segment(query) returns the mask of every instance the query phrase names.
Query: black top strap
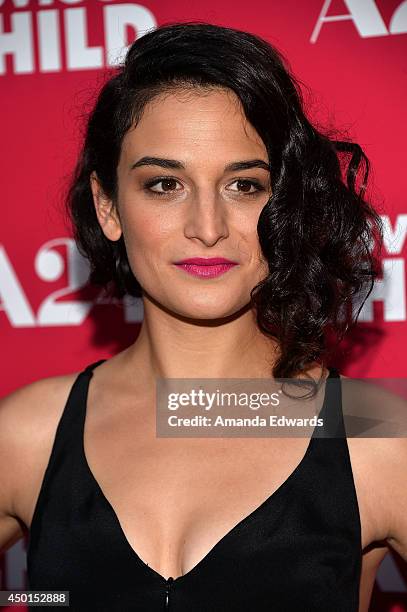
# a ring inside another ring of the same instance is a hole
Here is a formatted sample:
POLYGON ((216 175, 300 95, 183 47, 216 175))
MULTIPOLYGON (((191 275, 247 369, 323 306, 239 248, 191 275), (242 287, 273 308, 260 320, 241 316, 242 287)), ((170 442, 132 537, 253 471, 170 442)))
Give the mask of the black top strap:
POLYGON ((315 428, 313 437, 320 438, 342 438, 346 437, 346 433, 343 416, 342 401, 341 379, 338 369, 332 366, 328 366, 329 374, 324 383, 325 387, 325 392, 323 406, 319 415, 323 420, 323 426, 315 428))
POLYGON ((85 367, 83 371, 82 372, 83 374, 87 374, 93 371, 94 369, 95 368, 107 360, 105 359, 101 359, 97 361, 92 363, 85 367))

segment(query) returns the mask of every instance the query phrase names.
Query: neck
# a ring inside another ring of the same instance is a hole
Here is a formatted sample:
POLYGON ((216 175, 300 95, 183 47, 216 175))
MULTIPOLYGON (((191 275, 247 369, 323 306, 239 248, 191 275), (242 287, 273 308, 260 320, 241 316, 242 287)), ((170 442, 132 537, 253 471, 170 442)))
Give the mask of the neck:
POLYGON ((126 350, 129 367, 141 372, 145 381, 151 381, 154 377, 173 378, 265 378, 272 376, 272 368, 278 353, 278 343, 260 332, 257 326, 254 312, 249 306, 229 317, 217 320, 189 319, 167 311, 148 299, 143 298, 144 316, 140 332, 135 342, 126 350))

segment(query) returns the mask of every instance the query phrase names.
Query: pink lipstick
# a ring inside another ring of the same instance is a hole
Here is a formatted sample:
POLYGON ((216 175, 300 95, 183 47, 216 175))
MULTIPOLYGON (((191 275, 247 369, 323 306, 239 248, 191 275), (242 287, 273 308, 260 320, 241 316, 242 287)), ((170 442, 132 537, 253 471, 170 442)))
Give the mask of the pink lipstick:
POLYGON ((192 275, 207 278, 213 278, 221 275, 228 271, 239 263, 223 258, 203 258, 197 257, 195 258, 191 258, 176 262, 175 265, 192 275))

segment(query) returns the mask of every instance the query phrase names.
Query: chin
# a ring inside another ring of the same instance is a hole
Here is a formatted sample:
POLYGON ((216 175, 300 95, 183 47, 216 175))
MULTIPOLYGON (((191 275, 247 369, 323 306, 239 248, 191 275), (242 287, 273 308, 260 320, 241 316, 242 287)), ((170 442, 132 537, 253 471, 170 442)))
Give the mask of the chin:
POLYGON ((225 305, 224 301, 221 303, 210 303, 204 302, 194 303, 190 301, 188 304, 183 307, 179 307, 175 309, 176 313, 181 316, 192 320, 211 321, 222 320, 237 314, 248 304, 241 302, 229 305, 225 305))

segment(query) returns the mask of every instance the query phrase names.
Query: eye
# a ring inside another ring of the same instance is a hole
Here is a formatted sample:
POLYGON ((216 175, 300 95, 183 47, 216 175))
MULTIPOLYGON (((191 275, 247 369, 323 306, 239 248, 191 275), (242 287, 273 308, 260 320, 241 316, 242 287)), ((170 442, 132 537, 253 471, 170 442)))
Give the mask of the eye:
POLYGON ((236 179, 232 184, 237 183, 239 188, 236 190, 230 190, 233 191, 241 192, 247 195, 255 195, 260 192, 265 191, 264 187, 257 181, 252 180, 248 179, 236 179), (255 191, 250 191, 251 187, 255 187, 255 191))
MULTIPOLYGON (((176 185, 181 183, 178 180, 172 177, 157 177, 146 182, 143 187, 148 192, 160 196, 173 193, 182 190, 182 186, 180 189, 175 189, 176 185), (161 184, 161 189, 154 189, 152 188, 161 184)), ((230 184, 236 183, 238 185, 238 189, 229 189, 237 193, 241 193, 248 196, 254 196, 260 192, 264 192, 265 188, 257 181, 249 179, 237 179, 230 184), (255 190, 252 190, 253 186, 255 190)))
POLYGON ((166 193, 170 193, 175 191, 179 191, 179 189, 175 189, 173 188, 176 183, 181 184, 175 178, 171 177, 159 177, 146 182, 144 185, 144 189, 158 195, 165 195, 166 193), (162 189, 160 190, 153 189, 151 188, 162 183, 162 189))

